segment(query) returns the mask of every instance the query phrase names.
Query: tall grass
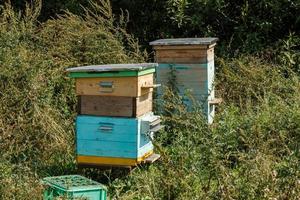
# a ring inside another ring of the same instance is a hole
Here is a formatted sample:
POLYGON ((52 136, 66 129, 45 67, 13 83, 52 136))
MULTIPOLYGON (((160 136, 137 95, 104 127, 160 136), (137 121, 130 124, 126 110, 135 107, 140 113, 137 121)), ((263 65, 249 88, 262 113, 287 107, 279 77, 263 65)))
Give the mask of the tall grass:
MULTIPOLYGON (((241 56, 235 59, 217 60, 218 73, 216 85, 219 94, 225 101, 218 111, 214 124, 208 126, 197 105, 193 112, 188 112, 179 98, 171 93, 166 93, 165 107, 166 115, 163 119, 167 129, 156 135, 155 148, 162 155, 162 159, 152 165, 139 167, 126 177, 108 180, 110 199, 294 199, 298 199, 300 195, 299 143, 300 139, 300 102, 298 65, 295 61, 299 60, 298 52, 288 50, 293 44, 285 42, 279 54, 276 64, 258 58, 241 56)), ((74 123, 76 99, 74 92, 74 83, 64 72, 66 67, 92 64, 141 62, 144 58, 143 53, 139 51, 135 39, 126 33, 124 25, 127 16, 120 17, 121 21, 114 19, 109 2, 103 0, 96 4, 92 2, 92 10, 85 9, 85 14, 80 16, 67 12, 55 19, 42 23, 37 21, 41 6, 39 1, 34 5, 28 6, 22 13, 14 12, 9 4, 1 7, 0 16, 0 189, 0 199, 41 199, 42 188, 38 179, 48 176, 76 173, 74 146, 74 123)), ((101 182, 99 174, 91 178, 101 182)))
POLYGON ((109 1, 102 1, 98 4, 91 2, 93 10, 85 10, 85 14, 79 17, 68 12, 54 20, 49 20, 42 24, 37 21, 41 6, 40 0, 33 5, 27 5, 25 12, 15 13, 9 3, 1 7, 0 14, 0 146, 0 199, 40 199, 39 177, 50 175, 56 175, 74 172, 75 167, 74 150, 74 123, 76 99, 74 92, 74 82, 68 78, 64 70, 68 67, 91 64, 139 62, 144 60, 137 47, 136 41, 127 34, 124 28, 124 21, 115 21, 111 11, 109 1))
POLYGON ((219 60, 220 71, 217 86, 219 93, 225 100, 224 104, 220 107, 214 125, 208 126, 200 112, 186 112, 180 101, 170 95, 171 99, 167 99, 165 103, 167 109, 171 109, 173 114, 171 117, 165 117, 166 131, 157 135, 156 145, 162 156, 162 160, 148 168, 141 168, 125 179, 115 180, 110 187, 115 199, 298 199, 300 195, 299 145, 300 137, 299 131, 300 127, 299 94, 300 85, 299 78, 294 72, 282 66, 275 66, 266 63, 257 58, 245 57, 240 59, 226 60, 219 60))

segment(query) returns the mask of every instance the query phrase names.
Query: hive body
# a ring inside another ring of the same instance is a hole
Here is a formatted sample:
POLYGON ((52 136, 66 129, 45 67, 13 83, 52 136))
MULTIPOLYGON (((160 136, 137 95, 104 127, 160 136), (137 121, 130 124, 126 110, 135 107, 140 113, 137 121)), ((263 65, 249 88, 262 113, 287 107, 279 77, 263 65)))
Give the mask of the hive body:
POLYGON ((76 91, 77 95, 96 95, 105 96, 132 97, 136 97, 144 95, 150 92, 152 92, 152 88, 145 89, 142 87, 146 86, 153 85, 153 73, 152 73, 141 76, 133 77, 102 77, 80 78, 76 79, 76 91))
POLYGON ((78 163, 81 164, 98 165, 96 164, 126 166, 139 164, 145 158, 153 153, 153 146, 151 140, 151 133, 149 128, 145 127, 147 123, 154 123, 160 118, 151 113, 149 113, 139 118, 102 117, 96 116, 78 116, 76 121, 77 143, 77 147, 78 163))
POLYGON ((143 95, 139 97, 131 97, 105 96, 89 95, 79 96, 78 101, 79 114, 84 115, 107 116, 130 117, 138 117, 152 111, 152 101, 153 96, 152 91, 148 93, 143 95))
MULTIPOLYGON (((186 92, 192 96, 194 100, 201 105, 209 123, 212 123, 215 110, 215 106, 209 103, 209 102, 215 98, 214 85, 215 68, 214 65, 214 47, 218 38, 184 38, 182 39, 165 39, 154 41, 150 43, 155 50, 156 55, 155 58, 159 65, 156 70, 156 76, 157 82, 165 86, 172 86, 172 88, 176 88, 180 95, 185 96, 186 92)), ((192 107, 192 102, 189 98, 185 100, 186 105, 190 108, 192 107)), ((162 98, 164 92, 163 88, 158 90, 158 98, 162 98)))

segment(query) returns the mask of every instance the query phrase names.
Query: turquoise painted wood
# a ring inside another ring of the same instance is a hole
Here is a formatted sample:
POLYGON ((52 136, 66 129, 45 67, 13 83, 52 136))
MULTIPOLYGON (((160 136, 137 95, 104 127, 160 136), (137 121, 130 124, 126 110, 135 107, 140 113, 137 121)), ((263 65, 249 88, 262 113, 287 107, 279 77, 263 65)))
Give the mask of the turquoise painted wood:
POLYGON ((131 143, 127 142, 106 141, 90 140, 77 140, 77 151, 78 155, 85 156, 95 156, 108 157, 129 158, 137 158, 137 147, 136 143, 132 142, 131 143))
POLYGON ((149 137, 150 132, 149 128, 147 129, 143 128, 143 124, 147 121, 149 121, 149 115, 151 119, 155 119, 158 117, 153 115, 153 113, 150 113, 138 118, 130 118, 110 117, 96 116, 78 115, 76 122, 76 143, 77 155, 84 156, 114 157, 119 158, 137 158, 150 151, 153 150, 153 146, 149 137))
POLYGON ((144 133, 140 134, 140 141, 139 139, 140 143, 139 147, 142 147, 150 142, 150 139, 149 139, 151 136, 147 134, 144 133))
MULTIPOLYGON (((208 100, 214 99, 215 95, 214 88, 214 78, 215 74, 214 69, 214 60, 210 61, 210 62, 202 64, 177 64, 171 63, 167 64, 163 63, 159 63, 158 67, 156 69, 156 81, 164 86, 169 86, 174 83, 178 91, 181 96, 191 95, 193 98, 193 100, 189 99, 184 100, 184 102, 190 110, 192 108, 195 101, 203 108, 203 111, 208 120, 209 124, 213 121, 215 106, 209 105, 208 100)), ((160 87, 157 92, 160 99, 164 93, 164 87, 160 87)))
POLYGON ((100 123, 89 124, 81 123, 77 123, 77 139, 82 140, 88 140, 109 141, 113 141, 132 142, 136 142, 137 138, 135 137, 136 133, 136 123, 129 125, 120 125, 112 123, 104 123, 98 122, 100 123))
MULTIPOLYGON (((177 86, 180 94, 184 94, 185 90, 191 90, 192 94, 199 95, 204 95, 202 94, 210 95, 213 90, 214 68, 214 61, 204 64, 159 64, 156 70, 157 71, 156 76, 157 82, 163 84, 161 85, 167 86, 171 84, 171 82, 177 86), (175 82, 172 80, 175 79, 175 82)), ((163 88, 158 90, 158 95, 163 94, 163 88)))
POLYGON ((113 123, 118 126, 122 125, 129 126, 133 126, 137 123, 135 119, 130 118, 112 117, 102 117, 100 118, 96 116, 83 115, 79 115, 76 120, 76 123, 89 124, 109 123, 113 123))
POLYGON ((67 199, 76 199, 101 200, 107 200, 107 190, 105 186, 97 182, 78 175, 66 175, 68 176, 47 177, 42 180, 43 183, 48 186, 45 190, 43 196, 44 200, 67 199))

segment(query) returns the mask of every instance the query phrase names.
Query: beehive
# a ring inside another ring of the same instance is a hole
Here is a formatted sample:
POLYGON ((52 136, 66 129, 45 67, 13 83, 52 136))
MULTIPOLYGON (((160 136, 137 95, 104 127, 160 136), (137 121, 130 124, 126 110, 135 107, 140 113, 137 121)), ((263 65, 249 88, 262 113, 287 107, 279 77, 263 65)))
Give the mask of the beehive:
POLYGON ((65 176, 48 177, 43 179, 43 184, 47 186, 44 192, 43 197, 44 200, 67 199, 76 199, 99 200, 107 200, 107 190, 105 186, 97 182, 78 175, 67 175, 65 176))
POLYGON ((138 118, 103 117, 99 116, 87 116, 81 115, 77 117, 76 126, 77 140, 76 144, 77 148, 77 162, 82 165, 93 165, 128 166, 134 166, 140 163, 153 153, 153 146, 151 140, 151 136, 160 126, 160 118, 152 113, 147 114, 138 118))
MULTIPOLYGON (((216 102, 214 88, 214 78, 215 74, 214 59, 214 48, 216 44, 217 38, 180 38, 176 39, 162 39, 154 41, 149 44, 153 46, 155 53, 155 58, 159 65, 157 66, 156 74, 157 82, 167 86, 171 84, 176 84, 176 87, 180 95, 184 96, 185 92, 189 91, 195 100, 202 105, 205 114, 208 120, 208 123, 212 123, 214 115, 216 102)), ((163 89, 158 89, 158 96, 160 99, 164 92, 163 89)), ((192 107, 192 103, 189 99, 184 102, 190 107, 192 107)))
POLYGON ((149 63, 143 63, 141 64, 115 64, 72 68, 68 69, 71 77, 75 78, 76 84, 76 93, 78 96, 78 110, 79 114, 76 121, 76 140, 77 162, 80 165, 107 166, 115 166, 126 167, 135 166, 144 161, 153 155, 153 147, 150 136, 161 128, 159 116, 155 116, 152 112, 152 102, 153 90, 157 85, 154 84, 154 74, 157 64, 149 63))

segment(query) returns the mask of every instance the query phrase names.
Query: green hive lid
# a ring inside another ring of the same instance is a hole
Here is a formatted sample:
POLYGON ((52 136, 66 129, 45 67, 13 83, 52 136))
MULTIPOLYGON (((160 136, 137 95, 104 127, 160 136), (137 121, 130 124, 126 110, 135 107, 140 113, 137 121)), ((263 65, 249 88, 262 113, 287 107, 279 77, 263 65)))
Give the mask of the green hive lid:
POLYGON ((106 190, 106 187, 103 185, 97 182, 79 175, 67 175, 63 176, 47 177, 43 179, 43 183, 48 185, 52 187, 58 188, 65 191, 84 191, 89 190, 102 189, 106 190))
POLYGON ((153 73, 155 72, 155 68, 159 65, 156 63, 141 63, 137 64, 114 64, 100 65, 96 65, 77 67, 67 69, 68 73, 69 71, 69 76, 73 78, 82 78, 103 77, 129 77, 140 76, 148 74, 153 73))
POLYGON ((207 37, 203 38, 181 38, 165 39, 161 39, 150 42, 150 45, 154 45, 152 46, 159 45, 210 45, 216 43, 218 40, 218 38, 212 37, 207 37))
POLYGON ((142 71, 148 69, 154 68, 158 66, 158 64, 156 63, 140 63, 138 64, 115 64, 97 65, 85 66, 69 68, 66 70, 69 72, 114 72, 119 71, 117 72, 126 71, 142 71))

